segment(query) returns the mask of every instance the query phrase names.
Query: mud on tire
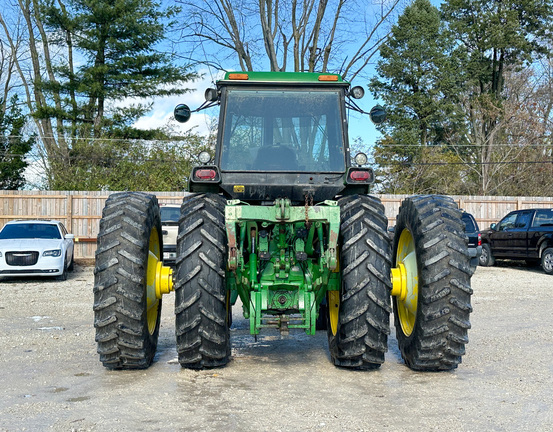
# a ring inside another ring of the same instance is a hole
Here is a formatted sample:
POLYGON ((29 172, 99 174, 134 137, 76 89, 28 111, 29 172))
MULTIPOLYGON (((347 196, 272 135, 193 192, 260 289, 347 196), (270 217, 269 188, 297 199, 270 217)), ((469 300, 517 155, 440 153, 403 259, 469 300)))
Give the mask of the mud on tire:
POLYGON ((393 247, 394 267, 401 233, 405 229, 409 230, 414 241, 418 274, 418 290, 417 307, 413 330, 410 334, 404 334, 398 314, 398 299, 393 297, 395 327, 399 346, 403 359, 411 369, 425 371, 451 370, 457 367, 465 353, 465 344, 468 343, 469 316, 472 310, 470 302, 472 291, 470 284, 471 273, 467 239, 464 233, 464 225, 461 219, 461 214, 453 200, 449 197, 428 195, 412 197, 404 200, 398 214, 393 247))
POLYGON ((341 221, 339 246, 340 250, 341 289, 337 331, 334 336, 330 323, 328 327, 328 335, 330 354, 335 365, 355 369, 377 369, 384 361, 384 356, 387 349, 387 337, 390 332, 389 317, 391 311, 390 298, 390 288, 391 245, 387 230, 387 220, 384 213, 384 208, 379 199, 366 195, 357 195, 340 199, 341 221))
POLYGON ((229 309, 230 307, 225 284, 225 275, 227 251, 224 210, 226 202, 223 197, 215 194, 203 194, 185 197, 182 204, 177 245, 175 288, 176 339, 179 362, 182 367, 197 369, 220 367, 228 363, 230 354, 229 309))
POLYGON ((152 305, 149 314, 147 308, 147 277, 149 258, 153 254, 160 261, 162 246, 161 227, 158 202, 155 196, 139 193, 124 192, 111 195, 106 202, 101 220, 96 257, 94 291, 94 325, 96 329, 97 350, 104 366, 111 369, 138 369, 147 368, 153 360, 157 346, 159 332, 161 311, 161 299, 152 305))

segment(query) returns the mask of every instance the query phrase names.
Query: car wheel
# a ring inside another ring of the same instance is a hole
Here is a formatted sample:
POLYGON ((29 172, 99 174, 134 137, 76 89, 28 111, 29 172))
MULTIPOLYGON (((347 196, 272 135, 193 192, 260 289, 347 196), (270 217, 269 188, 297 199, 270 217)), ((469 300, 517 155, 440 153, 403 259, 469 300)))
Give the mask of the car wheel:
POLYGON ((73 271, 74 269, 74 253, 72 253, 71 259, 67 268, 68 271, 73 271))
POLYGON ((492 254, 489 244, 483 244, 482 247, 482 252, 479 259, 479 265, 484 266, 493 266, 495 263, 495 259, 492 254))
POLYGON ((547 248, 543 253, 541 263, 542 267, 546 274, 553 274, 553 248, 547 248))
POLYGON ((67 272, 68 268, 65 263, 65 259, 64 261, 64 265, 63 269, 62 274, 58 276, 58 280, 63 281, 67 280, 67 272))

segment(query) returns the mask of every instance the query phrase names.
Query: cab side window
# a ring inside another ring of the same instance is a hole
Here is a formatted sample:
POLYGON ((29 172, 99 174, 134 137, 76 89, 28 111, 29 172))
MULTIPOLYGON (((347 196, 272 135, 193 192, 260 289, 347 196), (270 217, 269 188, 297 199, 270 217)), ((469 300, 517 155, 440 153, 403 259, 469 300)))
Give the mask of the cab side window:
POLYGON ((530 211, 527 211, 519 213, 515 223, 515 228, 527 228, 530 221, 531 216, 532 212, 530 211))
POLYGON ((540 210, 536 211, 536 214, 532 223, 532 227, 538 227, 547 226, 552 227, 553 225, 553 209, 542 209, 544 210, 540 210))
POLYGON ((514 214, 507 215, 498 225, 497 230, 499 231, 503 231, 514 228, 517 217, 517 213, 512 213, 514 214))

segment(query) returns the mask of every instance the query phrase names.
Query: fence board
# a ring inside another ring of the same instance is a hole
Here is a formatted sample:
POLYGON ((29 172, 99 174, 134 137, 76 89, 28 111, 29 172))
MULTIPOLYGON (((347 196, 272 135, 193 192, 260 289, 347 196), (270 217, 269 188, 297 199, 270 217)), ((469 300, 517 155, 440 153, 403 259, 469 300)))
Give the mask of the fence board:
MULTIPOLYGON (((93 258, 96 247, 96 239, 99 229, 99 222, 104 204, 110 193, 103 191, 0 191, 0 229, 8 220, 21 219, 54 219, 62 221, 66 226, 68 230, 82 240, 76 243, 75 258, 93 258)), ((506 197, 484 196, 452 196, 461 208, 473 214, 482 229, 499 220, 510 211, 528 208, 553 208, 553 197, 506 197)), ((395 225, 395 221, 401 202, 407 195, 376 195, 382 200, 390 225, 395 225)), ((160 203, 169 204, 179 204, 186 192, 151 192, 157 196, 160 203)))

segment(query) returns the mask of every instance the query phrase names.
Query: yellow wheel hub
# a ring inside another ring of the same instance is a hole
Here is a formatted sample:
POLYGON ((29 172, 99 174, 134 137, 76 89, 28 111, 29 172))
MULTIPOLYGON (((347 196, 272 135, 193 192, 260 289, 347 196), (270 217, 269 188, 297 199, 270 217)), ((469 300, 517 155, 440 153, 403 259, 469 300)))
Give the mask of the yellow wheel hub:
POLYGON ((392 286, 393 285, 391 294, 396 297, 397 311, 399 320, 403 332, 407 337, 413 332, 416 319, 418 303, 418 270, 414 239, 411 233, 408 229, 404 229, 401 234, 399 240, 396 255, 396 261, 397 267, 391 269, 392 286))
POLYGON ((337 329, 339 316, 340 292, 338 291, 328 291, 328 306, 331 330, 334 337, 337 333, 337 329))
POLYGON ((151 335, 155 332, 159 310, 159 301, 162 297, 162 295, 173 291, 172 270, 169 266, 163 266, 161 255, 161 251, 158 232, 156 228, 153 228, 150 234, 149 242, 148 259, 146 273, 147 295, 147 316, 148 328, 151 335))

